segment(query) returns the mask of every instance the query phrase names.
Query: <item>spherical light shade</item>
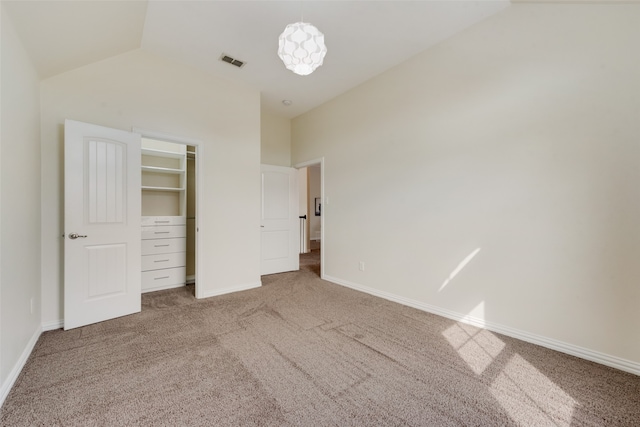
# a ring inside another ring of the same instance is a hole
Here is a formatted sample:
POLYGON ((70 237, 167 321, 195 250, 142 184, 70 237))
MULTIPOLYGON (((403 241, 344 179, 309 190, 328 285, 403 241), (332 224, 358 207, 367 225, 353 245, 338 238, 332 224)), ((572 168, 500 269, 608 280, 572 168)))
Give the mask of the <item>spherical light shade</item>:
POLYGON ((310 24, 301 22, 287 25, 287 26, 279 38, 279 45, 278 54, 288 69, 299 75, 306 75, 310 74, 318 67, 323 64, 323 60, 326 54, 327 49, 324 43, 324 35, 314 26, 310 24))

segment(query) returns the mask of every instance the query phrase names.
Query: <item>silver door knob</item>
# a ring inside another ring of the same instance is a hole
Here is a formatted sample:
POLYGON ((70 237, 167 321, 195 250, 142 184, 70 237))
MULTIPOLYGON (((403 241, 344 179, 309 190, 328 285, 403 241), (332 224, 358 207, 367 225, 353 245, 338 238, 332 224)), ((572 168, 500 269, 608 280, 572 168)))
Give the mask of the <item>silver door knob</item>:
POLYGON ((76 233, 72 233, 68 235, 70 239, 85 238, 88 236, 86 235, 80 235, 76 233))

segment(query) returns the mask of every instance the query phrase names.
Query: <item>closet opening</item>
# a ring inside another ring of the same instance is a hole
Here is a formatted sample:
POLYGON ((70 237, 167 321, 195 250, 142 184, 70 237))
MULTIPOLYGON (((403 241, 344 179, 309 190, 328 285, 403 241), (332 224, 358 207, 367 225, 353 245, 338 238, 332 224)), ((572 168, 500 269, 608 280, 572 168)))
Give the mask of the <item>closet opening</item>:
POLYGON ((141 141, 141 211, 142 293, 152 292, 185 286, 194 285, 193 292, 194 296, 198 295, 198 277, 197 273, 198 257, 197 244, 198 220, 198 212, 197 192, 200 172, 198 166, 199 144, 148 132, 140 132, 142 136, 141 141))
POLYGON ((186 197, 186 285, 196 284, 196 218, 196 153, 197 147, 188 144, 186 154, 186 174, 187 178, 186 197))

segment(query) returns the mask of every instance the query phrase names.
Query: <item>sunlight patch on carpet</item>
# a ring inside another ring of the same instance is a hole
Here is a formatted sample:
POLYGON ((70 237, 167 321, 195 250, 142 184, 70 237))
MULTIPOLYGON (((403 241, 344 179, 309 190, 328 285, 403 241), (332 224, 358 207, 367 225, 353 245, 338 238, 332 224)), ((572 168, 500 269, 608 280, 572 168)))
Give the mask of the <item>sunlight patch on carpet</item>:
POLYGON ((552 381, 539 371, 530 363, 518 354, 514 354, 505 365, 490 387, 490 392, 517 424, 522 423, 532 425, 571 425, 577 402, 552 381))
POLYGON ((468 325, 455 323, 442 333, 449 343, 473 371, 475 374, 480 375, 487 369, 504 348, 505 344, 491 332, 468 325))

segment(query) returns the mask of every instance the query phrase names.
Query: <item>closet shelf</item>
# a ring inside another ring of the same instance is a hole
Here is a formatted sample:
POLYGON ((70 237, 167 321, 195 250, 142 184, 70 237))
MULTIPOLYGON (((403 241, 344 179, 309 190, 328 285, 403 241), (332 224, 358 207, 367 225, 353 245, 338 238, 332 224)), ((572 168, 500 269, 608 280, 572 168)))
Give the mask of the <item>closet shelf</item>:
POLYGON ((181 159, 185 157, 184 153, 169 151, 156 149, 146 148, 141 148, 141 155, 148 155, 160 157, 176 158, 181 159))
POLYGON ((166 191, 177 192, 181 192, 185 191, 185 188, 169 187, 165 187, 145 186, 141 186, 142 190, 153 191, 166 191))
POLYGON ((185 169, 179 169, 162 167, 148 166, 141 166, 142 171, 159 173, 170 174, 181 174, 185 173, 185 169))

